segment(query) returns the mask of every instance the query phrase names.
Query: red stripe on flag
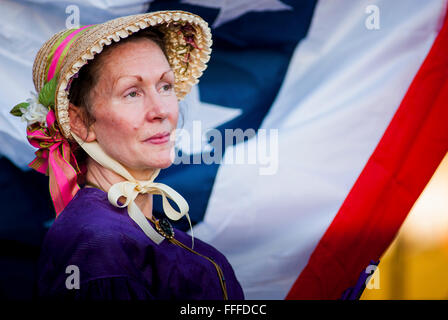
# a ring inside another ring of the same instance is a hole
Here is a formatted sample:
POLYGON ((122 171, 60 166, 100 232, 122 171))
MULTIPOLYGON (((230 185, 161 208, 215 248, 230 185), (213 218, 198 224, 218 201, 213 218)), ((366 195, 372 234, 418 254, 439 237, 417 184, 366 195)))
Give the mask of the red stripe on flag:
POLYGON ((332 222, 311 256, 307 265, 293 285, 286 299, 339 299, 346 289, 355 285, 360 274, 372 260, 377 261, 393 241, 407 215, 427 184, 448 150, 448 20, 445 16, 445 22, 430 51, 414 79, 397 111, 379 143, 332 222))

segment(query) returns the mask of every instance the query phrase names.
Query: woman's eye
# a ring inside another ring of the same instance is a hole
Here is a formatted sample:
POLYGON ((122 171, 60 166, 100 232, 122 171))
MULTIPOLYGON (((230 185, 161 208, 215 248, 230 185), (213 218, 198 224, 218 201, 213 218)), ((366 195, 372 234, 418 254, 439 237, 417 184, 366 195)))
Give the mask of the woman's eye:
POLYGON ((137 91, 133 91, 128 94, 126 96, 132 97, 136 97, 137 95, 137 91))
POLYGON ((162 87, 163 91, 170 91, 173 87, 173 85, 171 84, 167 84, 162 87))

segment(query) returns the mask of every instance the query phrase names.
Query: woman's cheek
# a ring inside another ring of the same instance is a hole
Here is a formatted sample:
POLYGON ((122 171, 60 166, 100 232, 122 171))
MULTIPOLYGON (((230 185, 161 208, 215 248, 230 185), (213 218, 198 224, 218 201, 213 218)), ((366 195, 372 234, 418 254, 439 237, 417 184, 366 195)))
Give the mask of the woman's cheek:
POLYGON ((174 99, 176 100, 171 103, 172 106, 170 114, 172 125, 173 123, 174 129, 177 125, 179 114, 179 106, 177 100, 177 98, 174 99))
POLYGON ((130 131, 134 131, 138 129, 139 125, 139 111, 139 107, 137 101, 133 103, 125 103, 119 99, 114 99, 112 107, 110 111, 107 116, 110 117, 110 122, 111 129, 125 133, 129 133, 130 131))

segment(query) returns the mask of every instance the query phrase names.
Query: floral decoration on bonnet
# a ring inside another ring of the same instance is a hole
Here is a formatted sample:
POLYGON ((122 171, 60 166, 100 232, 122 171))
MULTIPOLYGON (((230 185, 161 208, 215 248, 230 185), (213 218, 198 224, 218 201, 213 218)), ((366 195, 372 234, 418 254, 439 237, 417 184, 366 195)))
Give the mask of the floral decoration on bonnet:
POLYGON ((28 166, 43 174, 50 176, 50 190, 57 216, 65 206, 73 197, 79 189, 77 182, 77 177, 80 172, 78 164, 68 141, 61 133, 58 126, 54 110, 55 93, 57 82, 57 74, 43 86, 39 94, 31 92, 32 97, 21 103, 14 106, 10 112, 14 116, 21 117, 22 121, 27 121, 27 138, 31 145, 39 149, 35 153, 36 157, 28 166), (58 177, 65 177, 69 183, 66 187, 57 186, 58 177))

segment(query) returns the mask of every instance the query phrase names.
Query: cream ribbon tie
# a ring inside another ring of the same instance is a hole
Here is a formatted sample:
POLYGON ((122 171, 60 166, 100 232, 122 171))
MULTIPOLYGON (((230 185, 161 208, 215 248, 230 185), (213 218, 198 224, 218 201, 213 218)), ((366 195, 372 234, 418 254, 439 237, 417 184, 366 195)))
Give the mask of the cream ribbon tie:
POLYGON ((88 143, 81 139, 72 132, 72 135, 81 147, 85 150, 87 154, 104 167, 107 168, 125 178, 127 181, 118 182, 111 186, 108 192, 108 199, 111 204, 117 207, 122 208, 127 207, 128 214, 133 221, 136 222, 146 235, 157 244, 160 244, 165 238, 154 229, 135 202, 136 197, 140 194, 154 194, 162 196, 163 211, 170 220, 177 221, 185 215, 189 223, 192 234, 192 249, 194 246, 194 238, 192 226, 190 218, 188 214, 189 208, 187 201, 177 192, 170 187, 164 184, 154 182, 154 179, 159 175, 160 169, 155 170, 149 180, 144 181, 136 180, 120 163, 113 159, 105 153, 96 141, 88 143), (175 210, 168 201, 170 198, 178 207, 180 211, 175 210), (122 197, 126 199, 124 203, 120 204, 118 200, 122 197))

